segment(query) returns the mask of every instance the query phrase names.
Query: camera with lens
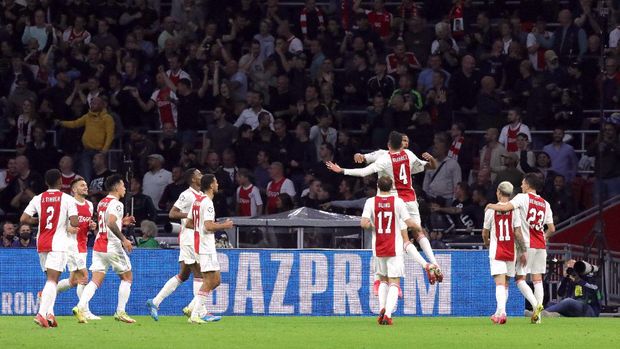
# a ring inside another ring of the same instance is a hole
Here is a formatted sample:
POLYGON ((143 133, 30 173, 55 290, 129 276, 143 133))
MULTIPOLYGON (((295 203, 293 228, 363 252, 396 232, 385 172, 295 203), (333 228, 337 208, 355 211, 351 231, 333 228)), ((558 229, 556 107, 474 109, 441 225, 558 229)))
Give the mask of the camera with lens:
MULTIPOLYGON (((580 276, 591 275, 595 274, 599 271, 599 267, 595 265, 593 265, 585 261, 579 261, 574 264, 574 272, 580 276)), ((568 274, 568 269, 567 272, 568 274)))

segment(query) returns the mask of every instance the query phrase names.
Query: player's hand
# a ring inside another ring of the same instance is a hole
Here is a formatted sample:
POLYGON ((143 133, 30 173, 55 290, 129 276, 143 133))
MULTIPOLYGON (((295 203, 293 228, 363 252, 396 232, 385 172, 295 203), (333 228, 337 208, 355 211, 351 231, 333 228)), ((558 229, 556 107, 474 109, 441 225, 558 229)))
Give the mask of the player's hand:
POLYGON ((233 221, 230 219, 228 219, 220 224, 223 224, 221 225, 222 229, 228 229, 233 228, 233 221))
POLYGON ((360 164, 365 162, 365 158, 363 154, 359 153, 355 153, 357 154, 354 154, 354 162, 360 164))
POLYGON ((122 220, 122 225, 124 226, 135 225, 136 221, 134 216, 130 216, 127 214, 122 220))
POLYGON ((132 252, 133 248, 132 244, 129 240, 125 238, 122 242, 123 247, 128 253, 132 252))
POLYGON ((342 173, 343 171, 341 167, 335 163, 328 161, 326 164, 327 168, 332 171, 338 173, 342 173))
POLYGON ((490 210, 491 210, 491 204, 487 204, 485 207, 485 211, 490 210))
POLYGON ((525 252, 523 252, 519 257, 519 261, 522 266, 525 267, 527 264, 527 257, 525 252))
POLYGON ((89 222, 89 230, 94 231, 97 229, 97 225, 96 221, 95 221, 91 219, 89 222))
POLYGON ((422 158, 426 161, 432 161, 434 158, 430 153, 426 152, 421 154, 422 158))

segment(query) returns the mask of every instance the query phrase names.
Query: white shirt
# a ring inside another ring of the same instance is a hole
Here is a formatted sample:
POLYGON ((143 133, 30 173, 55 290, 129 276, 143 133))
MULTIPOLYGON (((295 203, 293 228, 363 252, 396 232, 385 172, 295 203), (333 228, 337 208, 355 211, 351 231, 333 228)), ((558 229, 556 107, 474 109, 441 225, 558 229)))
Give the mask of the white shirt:
MULTIPOLYGON (((183 192, 182 192, 177 200, 173 206, 177 208, 181 212, 188 215, 190 211, 195 200, 203 195, 202 192, 194 190, 194 189, 190 187, 183 192)), ((179 234, 179 244, 185 246, 194 246, 194 229, 185 228, 188 219, 181 219, 181 230, 179 234)))
POLYGON ((214 232, 205 230, 204 221, 215 221, 215 214, 213 202, 208 196, 204 196, 199 207, 196 207, 198 203, 196 201, 192 206, 192 208, 188 214, 188 219, 194 220, 195 230, 199 232, 200 240, 198 254, 209 254, 216 253, 215 240, 214 232))
MULTIPOLYGON (((497 250, 498 240, 505 241, 514 240, 514 236, 511 236, 509 227, 516 228, 521 228, 521 220, 517 210, 513 210, 511 220, 510 222, 503 218, 498 222, 497 227, 498 225, 501 231, 497 235, 495 217, 496 219, 495 211, 491 210, 486 210, 485 212, 483 228, 490 231, 489 259, 495 259, 497 250)), ((506 205, 506 203, 499 202, 500 205, 506 205)))
POLYGON ((531 234, 540 234, 541 231, 544 232, 543 224, 553 224, 553 215, 549 203, 541 198, 539 195, 531 193, 519 193, 510 202, 518 213, 521 224, 521 230, 525 244, 528 248, 531 247, 531 234), (533 198, 541 199, 544 203, 545 207, 543 212, 542 207, 532 204, 533 198))
MULTIPOLYGON (((528 53, 529 59, 534 69, 538 71, 543 70, 541 69, 543 68, 538 66, 538 52, 533 52, 535 53, 528 53)), ((543 44, 538 42, 536 35, 532 33, 528 33, 526 40, 526 46, 528 49, 533 46, 537 44, 543 44)), ((542 35, 546 38, 552 39, 551 38, 553 34, 554 33, 552 33, 548 31, 544 31, 546 32, 542 35)))
POLYGON ((143 178, 143 194, 150 196, 152 200, 154 205, 157 206, 159 202, 165 188, 168 184, 173 183, 172 179, 171 172, 162 168, 156 172, 150 171, 146 172, 143 178))
POLYGON ((460 166, 456 160, 447 157, 441 162, 439 162, 437 169, 426 171, 423 186, 423 190, 432 197, 441 197, 450 200, 454 200, 454 191, 458 183, 462 181, 462 172, 460 166), (440 168, 441 164, 445 162, 445 164, 440 168), (433 180, 433 177, 437 171, 437 174, 433 180))
MULTIPOLYGON (((258 215, 258 206, 262 206, 263 202, 260 194, 260 190, 254 185, 249 185, 253 187, 252 188, 249 194, 250 216, 254 217, 258 215)), ((238 187, 236 191, 236 200, 239 205, 244 204, 248 204, 243 202, 244 199, 240 199, 240 193, 241 187, 238 187)), ((248 186, 243 189, 248 189, 248 186)))
POLYGON ((69 246, 69 239, 67 229, 67 224, 70 216, 77 216, 77 209, 74 198, 55 189, 50 189, 40 194, 35 196, 29 203, 24 211, 24 213, 32 217, 39 215, 39 227, 37 237, 37 248, 38 252, 64 252, 68 250, 69 246))
MULTIPOLYGON (((500 134, 498 141, 499 143, 503 144, 506 149, 507 149, 508 143, 507 145, 508 139, 508 133, 509 129, 512 129, 511 123, 503 127, 500 134)), ((519 127, 517 134, 519 133, 523 133, 527 135, 529 140, 531 141, 532 139, 531 133, 529 127, 523 123, 519 123, 518 127, 519 127)))
POLYGON ((270 126, 271 130, 275 130, 273 124, 274 120, 273 116, 268 110, 262 109, 257 113, 251 108, 247 108, 242 112, 234 124, 234 126, 238 128, 244 124, 248 125, 254 130, 259 126, 259 122, 258 117, 259 114, 265 112, 269 114, 270 120, 270 126))
MULTIPOLYGON (((375 197, 371 197, 365 201, 362 217, 370 220, 373 225, 372 245, 373 251, 373 256, 377 256, 376 246, 377 234, 393 234, 394 240, 394 251, 397 257, 403 255, 403 241, 400 229, 400 222, 405 221, 411 218, 408 212, 405 204, 403 200, 397 197, 394 197, 393 217, 388 216, 376 217, 375 212, 375 197), (392 223, 396 231, 391 231, 392 223)), ((385 195, 377 195, 377 197, 389 197, 385 195)))
MULTIPOLYGON (((293 183, 290 179, 286 178, 283 183, 280 189, 279 193, 285 193, 294 198, 296 194, 296 191, 293 183)), ((267 187, 268 191, 273 182, 274 181, 269 181, 267 187)))
POLYGON ((325 133, 317 124, 311 127, 309 135, 309 139, 314 142, 317 152, 317 158, 320 158, 320 146, 324 143, 328 143, 335 147, 336 147, 337 133, 336 129, 329 127, 325 133))
MULTIPOLYGON (((436 40, 434 40, 431 45, 431 54, 435 54, 438 53, 439 49, 439 42, 436 40)), ((458 55, 459 51, 459 47, 455 40, 452 38, 450 38, 450 39, 452 43, 452 48, 458 55)))
POLYGON ((109 216, 112 215, 116 217, 116 221, 115 223, 120 232, 122 229, 122 221, 124 213, 124 205, 119 199, 111 195, 109 195, 99 202, 97 210, 98 214, 98 232, 94 246, 94 251, 103 252, 122 253, 123 249, 121 241, 109 228, 107 224, 109 216))
POLYGON ((287 40, 289 53, 294 54, 303 51, 303 45, 302 41, 298 38, 294 36, 293 36, 287 40))
POLYGON ((610 48, 615 48, 618 46, 618 42, 620 39, 620 27, 616 27, 616 28, 612 30, 609 34, 609 43, 608 43, 610 48))

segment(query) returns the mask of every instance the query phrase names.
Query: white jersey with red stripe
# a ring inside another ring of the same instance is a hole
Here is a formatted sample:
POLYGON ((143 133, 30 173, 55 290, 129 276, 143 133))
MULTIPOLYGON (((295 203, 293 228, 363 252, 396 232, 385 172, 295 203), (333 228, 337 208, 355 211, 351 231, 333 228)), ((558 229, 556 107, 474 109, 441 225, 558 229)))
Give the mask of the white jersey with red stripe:
MULTIPOLYGON (((174 207, 178 208, 180 212, 185 214, 189 214, 191 210, 193 203, 199 198, 203 196, 203 193, 194 189, 190 187, 183 192, 182 192, 177 200, 174 204, 174 207)), ((179 244, 183 246, 194 246, 194 229, 185 228, 188 219, 181 219, 181 230, 179 234, 179 244)))
POLYGON ((99 202, 97 210, 98 218, 98 232, 93 249, 95 252, 122 252, 123 249, 121 241, 109 228, 107 224, 108 218, 111 214, 117 218, 115 223, 118 229, 122 231, 122 220, 124 212, 124 206, 118 199, 110 194, 99 202))
POLYGON ((67 229, 69 217, 73 216, 77 216, 77 210, 74 198, 56 189, 50 189, 40 194, 35 196, 29 203, 24 212, 32 217, 38 215, 39 219, 37 239, 37 250, 39 253, 48 252, 64 252, 68 251, 69 245, 69 239, 67 229))
POLYGON ((427 162, 420 159, 408 149, 404 149, 396 152, 392 152, 381 150, 365 155, 366 162, 373 162, 364 168, 360 169, 345 169, 343 174, 353 176, 364 177, 376 173, 380 176, 389 176, 393 182, 392 194, 397 195, 405 202, 416 201, 415 191, 412 186, 412 175, 424 171, 427 162))
POLYGON ((367 199, 363 211, 362 217, 371 220, 374 226, 372 239, 373 255, 377 257, 386 257, 401 256, 403 253, 403 242, 399 223, 411 218, 402 199, 392 195, 378 195, 374 197, 367 199))
MULTIPOLYGON (((489 258, 493 260, 504 261, 515 261, 515 245, 514 230, 521 227, 521 221, 520 216, 516 210, 505 212, 487 210, 485 213, 483 228, 489 230, 490 232, 489 258)), ((499 205, 506 205, 506 203, 501 203, 500 201, 499 205)))
POLYGON ((547 248, 544 236, 544 224, 553 224, 553 216, 552 211, 548 202, 538 195, 533 193, 519 193, 510 202, 518 213, 521 223, 522 232, 525 244, 528 248, 543 249, 547 248))
POLYGON ((188 219, 192 220, 194 224, 195 236, 199 237, 199 242, 195 243, 197 254, 209 254, 216 253, 215 240, 214 232, 206 231, 204 223, 206 220, 215 221, 215 212, 212 199, 205 195, 193 203, 191 211, 188 214, 188 219))
POLYGON ((75 204, 77 209, 79 225, 77 234, 69 234, 70 244, 70 250, 76 251, 80 253, 87 253, 87 244, 88 234, 90 222, 93 216, 93 210, 94 208, 92 202, 85 200, 84 203, 80 203, 76 200, 75 204))

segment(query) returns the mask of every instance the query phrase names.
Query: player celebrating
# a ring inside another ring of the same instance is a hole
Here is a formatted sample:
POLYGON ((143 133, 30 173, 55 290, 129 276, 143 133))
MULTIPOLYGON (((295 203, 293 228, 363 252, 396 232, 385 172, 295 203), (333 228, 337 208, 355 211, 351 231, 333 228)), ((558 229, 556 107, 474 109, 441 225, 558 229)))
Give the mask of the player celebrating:
MULTIPOLYGON (((158 322, 158 310, 159 306, 163 300, 176 290, 178 286, 189 278, 190 272, 194 275, 193 288, 195 297, 202 284, 202 279, 199 266, 199 259, 194 247, 195 242, 194 229, 187 227, 187 217, 195 200, 199 199, 203 194, 200 190, 200 182, 203 174, 196 168, 191 168, 185 171, 184 176, 186 183, 190 186, 179 197, 169 212, 169 219, 181 219, 181 230, 179 236, 179 246, 180 244, 179 256, 180 270, 178 274, 169 279, 156 296, 155 298, 147 300, 147 306, 153 319, 158 322)), ((193 303, 191 303, 182 311, 187 315, 191 314, 193 303)))
MULTIPOLYGON (((419 229, 418 225, 410 216, 402 199, 391 195, 392 179, 387 176, 381 176, 378 181, 379 195, 366 200, 362 216, 361 227, 365 229, 373 228, 372 242, 375 270, 380 279, 379 294, 380 314, 377 321, 381 325, 392 325, 392 314, 395 309, 400 291, 400 278, 404 276, 403 246, 407 240, 399 227, 400 222, 404 221, 409 228, 419 229)), ((424 265, 426 261, 418 254, 417 261, 424 265)))
MULTIPOLYGON (((85 198, 88 196, 88 186, 86 181, 80 177, 73 180, 70 184, 70 189, 76 202, 79 225, 77 228, 69 227, 66 229, 73 234, 69 234, 69 246, 67 256, 67 268, 70 272, 70 278, 61 280, 58 284, 57 292, 61 293, 72 288, 77 286, 76 293, 80 299, 84 289, 88 281, 88 272, 86 268, 88 232, 96 229, 96 222, 92 220, 93 214, 93 204, 85 198)), ((91 313, 87 303, 85 309, 85 316, 87 320, 100 320, 101 318, 91 313)), ((53 307, 48 311, 53 314, 53 307)))
MULTIPOLYGON (((522 266, 526 266, 526 249, 520 227, 521 223, 519 215, 514 211, 501 212, 497 211, 487 210, 485 213, 484 223, 482 234, 485 245, 489 247, 490 269, 496 285, 496 299, 497 305, 495 314, 490 317, 494 324, 505 324, 507 320, 506 311, 506 305, 508 294, 508 279, 515 276, 515 245, 517 249, 519 257, 519 262, 522 266)), ((513 191, 513 186, 510 182, 504 181, 499 184, 496 193, 498 201, 498 205, 505 205, 508 203, 513 191)))
POLYGON ((123 234, 121 229, 123 225, 135 224, 135 218, 131 216, 123 217, 124 207, 121 201, 126 192, 125 185, 121 176, 116 174, 105 178, 105 188, 108 192, 107 196, 99 202, 97 210, 98 216, 98 231, 93 250, 92 264, 90 268, 93 277, 84 290, 77 306, 72 309, 79 323, 87 323, 86 312, 86 306, 104 280, 107 271, 110 266, 119 276, 121 280, 119 287, 117 309, 114 315, 115 320, 127 323, 134 323, 135 321, 125 313, 125 307, 130 295, 132 279, 131 263, 126 252, 132 252, 132 244, 123 234))
POLYGON ((221 281, 220 269, 215 246, 215 231, 229 229, 233 227, 233 222, 230 220, 220 223, 215 222, 215 214, 213 202, 213 198, 218 189, 218 182, 214 175, 210 174, 204 174, 201 180, 201 190, 206 194, 194 202, 191 210, 187 217, 191 222, 200 240, 196 251, 199 255, 200 268, 203 278, 203 283, 200 290, 193 300, 194 306, 188 322, 200 324, 208 322, 219 321, 222 317, 212 315, 206 312, 206 306, 207 298, 214 289, 218 287, 221 281))
POLYGON ((502 212, 515 210, 519 213, 525 246, 527 247, 527 266, 517 266, 516 271, 517 286, 521 292, 530 303, 534 311, 531 319, 531 323, 540 323, 543 306, 544 291, 542 283, 542 274, 546 274, 546 240, 552 236, 555 232, 552 213, 549 203, 537 194, 537 190, 542 187, 542 180, 534 173, 527 173, 524 178, 521 185, 522 193, 518 194, 506 204, 488 204, 486 209, 502 212), (530 289, 525 280, 527 274, 531 274, 534 285, 534 292, 530 289), (544 225, 547 225, 547 231, 544 230, 544 225))
MULTIPOLYGON (((334 172, 353 176, 364 177, 378 172, 379 176, 389 176, 393 181, 394 185, 392 193, 397 195, 404 201, 410 216, 416 223, 421 228, 421 221, 415 192, 412 186, 411 175, 417 173, 424 171, 425 168, 431 169, 435 169, 437 165, 436 160, 429 153, 424 153, 422 156, 426 161, 420 159, 407 149, 403 149, 404 140, 403 135, 393 130, 389 135, 388 152, 378 151, 372 154, 369 159, 374 161, 366 167, 361 169, 343 169, 335 163, 330 162, 326 163, 327 167, 334 172)), ((430 283, 434 284, 435 276, 440 283, 443 280, 443 276, 436 260, 429 241, 424 231, 420 228, 414 232, 414 236, 420 245, 426 256, 432 264, 427 271, 430 283)), ((408 137, 405 144, 408 145, 408 137)), ((359 156, 356 156, 357 160, 360 160, 359 156)))
POLYGON ((79 226, 77 209, 73 198, 60 191, 62 184, 60 171, 55 169, 45 172, 45 182, 49 189, 33 198, 29 203, 20 218, 20 224, 38 225, 37 249, 42 270, 46 273, 47 280, 42 291, 40 307, 33 321, 43 328, 54 327, 58 325, 54 315, 48 312, 54 305, 57 293, 57 285, 60 275, 67 265, 67 253, 69 242, 68 232, 66 228, 68 219, 71 226, 75 227, 79 226), (33 218, 37 214, 39 218, 33 218))

